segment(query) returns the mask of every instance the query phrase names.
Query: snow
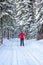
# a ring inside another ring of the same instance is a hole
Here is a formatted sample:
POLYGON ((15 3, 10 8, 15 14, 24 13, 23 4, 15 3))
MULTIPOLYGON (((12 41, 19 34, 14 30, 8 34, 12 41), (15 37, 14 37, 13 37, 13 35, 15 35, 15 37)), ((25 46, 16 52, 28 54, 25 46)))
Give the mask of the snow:
POLYGON ((17 16, 22 13, 21 12, 21 11, 18 11, 17 16))
POLYGON ((39 15, 40 17, 41 12, 40 11, 37 15, 36 19, 38 19, 39 15))
POLYGON ((20 25, 23 25, 23 21, 20 21, 20 25))
POLYGON ((8 39, 3 39, 4 41, 2 46, 0 46, 0 65, 43 65, 43 38, 42 40, 38 40, 38 41, 35 39, 25 40, 24 43, 25 41, 25 46, 23 47, 24 46, 19 46, 20 40, 21 39, 13 38, 15 39, 6 40, 8 39))
POLYGON ((4 16, 5 15, 10 15, 6 12, 2 12, 0 15, 0 18, 4 16))
POLYGON ((9 13, 13 14, 13 11, 11 10, 7 10, 7 12, 11 12, 9 13))
POLYGON ((2 2, 3 5, 7 3, 5 0, 4 2, 2 2))

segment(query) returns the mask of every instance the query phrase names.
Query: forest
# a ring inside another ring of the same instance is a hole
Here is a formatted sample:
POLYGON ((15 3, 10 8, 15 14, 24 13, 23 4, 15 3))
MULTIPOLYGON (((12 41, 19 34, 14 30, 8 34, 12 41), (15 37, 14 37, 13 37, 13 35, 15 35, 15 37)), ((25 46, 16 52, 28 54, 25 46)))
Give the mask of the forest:
POLYGON ((21 30, 26 33, 26 39, 34 39, 34 38, 38 40, 43 39, 43 0, 0 0, 0 43, 3 44, 3 38, 8 38, 6 39, 14 38, 18 38, 17 35, 21 30))

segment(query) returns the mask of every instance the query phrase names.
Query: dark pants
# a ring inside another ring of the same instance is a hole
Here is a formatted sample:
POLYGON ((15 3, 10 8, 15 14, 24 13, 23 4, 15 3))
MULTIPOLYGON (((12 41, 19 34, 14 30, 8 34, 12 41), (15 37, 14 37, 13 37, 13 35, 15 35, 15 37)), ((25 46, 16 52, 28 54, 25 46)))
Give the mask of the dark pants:
POLYGON ((24 46, 24 39, 20 39, 20 46, 24 46))

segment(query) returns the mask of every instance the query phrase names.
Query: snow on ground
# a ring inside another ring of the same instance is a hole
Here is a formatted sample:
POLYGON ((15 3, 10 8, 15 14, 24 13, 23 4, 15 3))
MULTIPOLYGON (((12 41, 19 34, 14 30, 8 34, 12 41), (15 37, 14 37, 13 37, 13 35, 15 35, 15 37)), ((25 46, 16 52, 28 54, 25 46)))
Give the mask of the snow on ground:
POLYGON ((19 46, 20 40, 16 38, 17 39, 13 38, 15 39, 9 39, 11 40, 4 39, 4 40, 3 44, 4 43, 1 47, 0 45, 0 65, 43 65, 43 38, 42 40, 38 40, 38 41, 34 39, 30 40, 32 39, 28 40, 25 40, 25 46, 23 47, 24 46, 19 46))

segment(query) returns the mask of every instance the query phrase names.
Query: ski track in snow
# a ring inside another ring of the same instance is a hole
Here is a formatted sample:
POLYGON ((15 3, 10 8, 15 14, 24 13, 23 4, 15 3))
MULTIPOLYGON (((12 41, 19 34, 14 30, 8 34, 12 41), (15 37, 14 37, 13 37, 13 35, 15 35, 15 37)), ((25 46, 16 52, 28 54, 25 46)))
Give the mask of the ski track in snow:
POLYGON ((19 41, 21 40, 15 39, 9 41, 7 40, 5 40, 3 45, 1 46, 0 47, 0 65, 43 65, 43 46, 42 42, 34 40, 25 40, 25 46, 23 47, 24 46, 19 46, 19 41))

